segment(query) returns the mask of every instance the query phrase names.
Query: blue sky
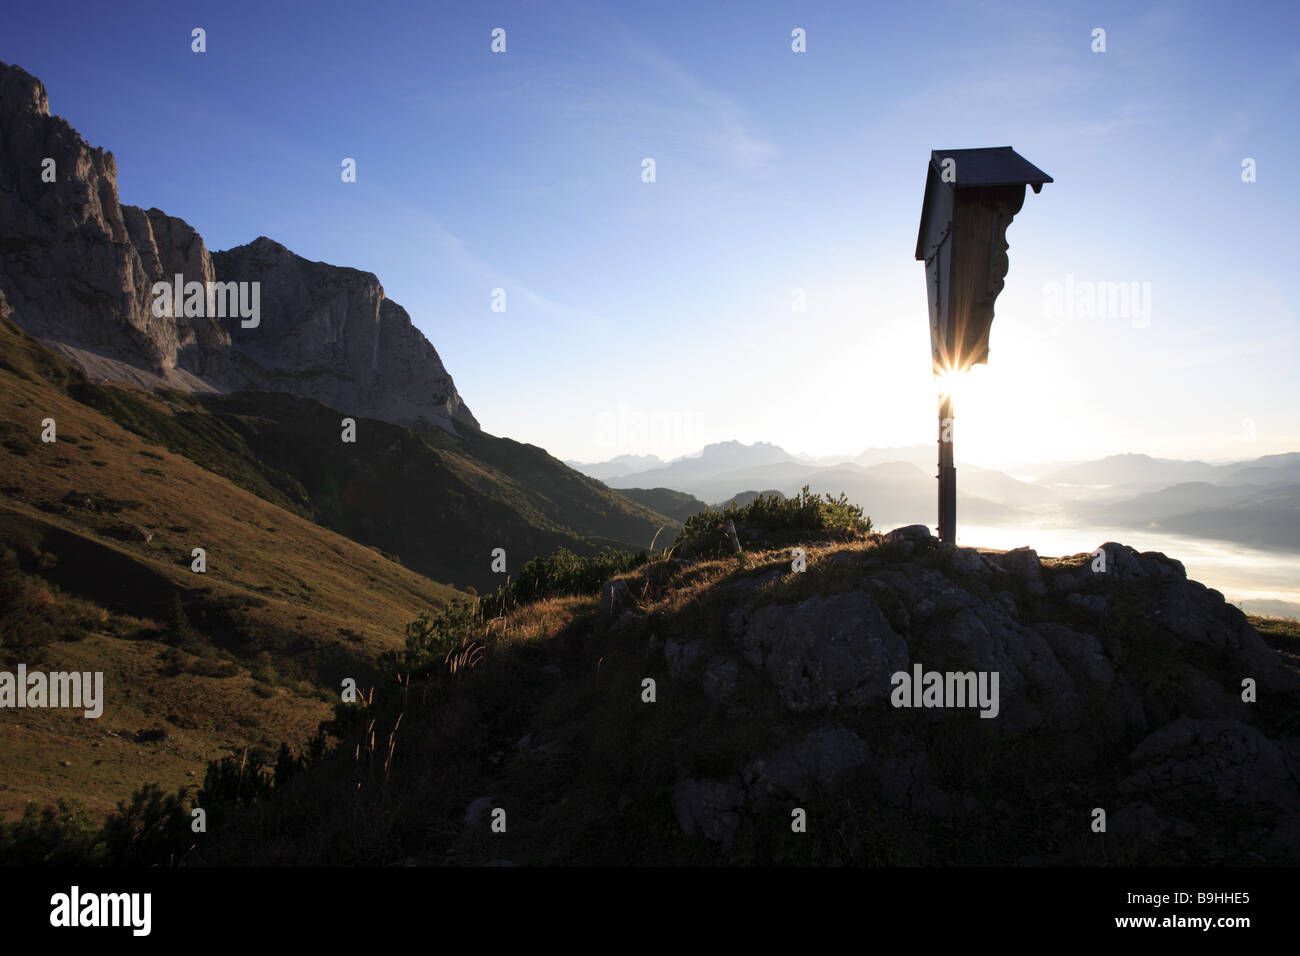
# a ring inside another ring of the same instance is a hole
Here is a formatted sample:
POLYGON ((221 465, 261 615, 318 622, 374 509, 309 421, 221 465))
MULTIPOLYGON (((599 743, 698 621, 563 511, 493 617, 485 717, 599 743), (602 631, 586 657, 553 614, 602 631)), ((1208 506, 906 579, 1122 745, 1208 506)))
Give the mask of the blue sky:
POLYGON ((1008 232, 1011 267, 992 330, 990 365, 976 368, 958 398, 958 457, 989 464, 1139 451, 1172 457, 1239 458, 1299 449, 1300 370, 1295 275, 1300 14, 1295 4, 1099 3, 810 4, 727 0, 643 3, 133 3, 127 11, 77 1, 6 19, 0 55, 44 80, 54 111, 117 158, 122 202, 161 208, 192 223, 215 251, 267 235, 308 258, 372 271, 437 347, 465 400, 487 430, 543 446, 559 457, 597 460, 628 452, 677 456, 717 440, 772 441, 792 451, 826 454, 935 440, 923 266, 912 258, 930 149, 1010 145, 1056 179, 1027 201, 1008 232), (1147 317, 1051 314, 1051 289, 1068 283, 1149 282, 1147 317), (191 28, 207 30, 207 53, 191 53, 191 28), (342 158, 357 159, 357 183, 341 182, 342 158), (490 52, 493 28, 506 29, 506 53, 490 52), (506 289, 506 313, 491 311, 492 289, 506 289), (791 52, 793 28, 806 30, 806 53, 791 52), (1257 182, 1242 183, 1241 162, 1255 159, 1257 182), (643 158, 655 159, 656 182, 642 182, 643 158), (1106 30, 1106 53, 1091 51, 1096 27, 1106 30), (806 311, 793 311, 793 289, 805 290, 806 311))

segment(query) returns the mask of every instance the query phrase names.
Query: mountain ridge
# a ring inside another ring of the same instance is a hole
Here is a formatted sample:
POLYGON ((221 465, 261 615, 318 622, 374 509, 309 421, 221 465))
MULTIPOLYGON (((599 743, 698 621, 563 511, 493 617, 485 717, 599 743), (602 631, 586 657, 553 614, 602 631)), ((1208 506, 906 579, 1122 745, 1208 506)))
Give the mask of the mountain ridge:
POLYGON ((424 421, 453 433, 480 429, 436 351, 401 306, 387 299, 376 275, 359 270, 310 262, 264 236, 234 249, 210 253, 201 235, 187 222, 155 208, 146 210, 118 202, 116 162, 111 152, 91 145, 64 119, 50 113, 46 86, 22 69, 0 62, 0 283, 19 326, 79 365, 93 380, 129 382, 147 387, 225 393, 248 389, 291 392, 320 400, 346 413, 409 425, 424 421), (188 303, 159 302, 154 286, 173 283, 179 275, 182 283, 237 283, 261 313, 256 316, 193 314, 188 303))

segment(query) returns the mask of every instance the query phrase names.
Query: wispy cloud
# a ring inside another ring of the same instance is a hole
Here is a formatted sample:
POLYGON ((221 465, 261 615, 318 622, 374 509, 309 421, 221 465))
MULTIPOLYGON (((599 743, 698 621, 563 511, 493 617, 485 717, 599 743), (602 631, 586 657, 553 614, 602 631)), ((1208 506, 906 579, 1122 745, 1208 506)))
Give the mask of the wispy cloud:
POLYGON ((495 267, 470 249, 463 240, 429 217, 422 217, 426 235, 435 246, 443 251, 461 271, 473 276, 488 285, 505 289, 509 299, 522 299, 536 310, 571 325, 580 326, 586 332, 608 331, 611 326, 609 320, 596 314, 561 303, 542 294, 495 267))
MULTIPOLYGON (((418 242, 431 246, 435 256, 439 256, 453 268, 483 286, 485 298, 488 290, 499 287, 506 291, 508 305, 516 305, 521 301, 543 315, 586 334, 608 333, 614 326, 607 317, 559 301, 544 294, 516 278, 513 273, 500 268, 428 213, 412 208, 410 204, 387 189, 378 186, 370 207, 373 213, 391 222, 401 222, 404 232, 420 237, 418 242)), ((415 298, 409 294, 401 297, 407 301, 415 298)))
POLYGON ((627 48, 627 59, 651 71, 678 97, 675 103, 666 98, 661 114, 675 126, 694 138, 708 143, 714 152, 740 169, 753 172, 766 170, 780 152, 776 144, 753 131, 747 111, 731 96, 708 85, 677 62, 642 40, 633 40, 627 48))
POLYGON ((1116 112, 1109 116, 1088 122, 1064 123, 1054 124, 1045 128, 1055 136, 1080 138, 1091 137, 1104 137, 1115 133, 1131 131, 1135 129, 1159 125, 1158 114, 1163 111, 1157 106, 1135 103, 1127 103, 1116 112))

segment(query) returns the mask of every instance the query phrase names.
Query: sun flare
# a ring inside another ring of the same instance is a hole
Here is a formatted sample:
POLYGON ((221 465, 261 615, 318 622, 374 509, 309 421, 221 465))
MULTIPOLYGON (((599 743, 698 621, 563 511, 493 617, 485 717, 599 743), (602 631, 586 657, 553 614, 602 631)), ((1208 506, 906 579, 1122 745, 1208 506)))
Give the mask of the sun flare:
POLYGON ((955 397, 959 394, 968 378, 967 371, 960 369, 950 369, 940 373, 935 376, 936 387, 941 398, 955 397))

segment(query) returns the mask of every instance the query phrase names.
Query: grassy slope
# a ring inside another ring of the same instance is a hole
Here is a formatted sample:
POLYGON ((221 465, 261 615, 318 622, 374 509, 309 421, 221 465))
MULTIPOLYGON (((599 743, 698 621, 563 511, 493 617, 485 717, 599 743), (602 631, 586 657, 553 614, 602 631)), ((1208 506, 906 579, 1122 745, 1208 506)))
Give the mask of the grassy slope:
POLYGON ((501 582, 491 570, 491 552, 500 546, 507 553, 507 573, 514 573, 527 559, 565 547, 579 554, 593 554, 603 546, 634 550, 645 549, 660 526, 675 533, 676 523, 567 468, 540 448, 484 434, 456 437, 436 429, 413 430, 372 419, 357 422, 356 443, 341 442, 340 413, 320 403, 287 394, 243 393, 197 399, 173 396, 207 412, 234 436, 232 441, 271 473, 289 477, 279 483, 301 488, 311 514, 328 527, 399 556, 405 564, 437 579, 489 590, 501 582))
POLYGON ((117 387, 72 384, 71 393, 140 436, 187 457, 264 498, 349 537, 396 555, 408 566, 438 580, 490 591, 502 581, 490 568, 493 549, 505 548, 509 575, 530 558, 564 547, 579 554, 592 554, 603 547, 636 550, 645 549, 661 527, 665 541, 674 535, 679 524, 564 466, 539 448, 480 433, 457 437, 432 428, 418 432, 374 419, 357 421, 354 442, 341 441, 341 413, 316 401, 282 393, 249 392, 228 396, 195 396, 173 392, 160 397, 117 387))
POLYGON ((1277 651, 1292 668, 1300 672, 1300 622, 1294 619, 1247 615, 1250 622, 1260 634, 1268 645, 1277 651))
POLYGON ((621 494, 643 505, 683 523, 687 518, 708 507, 706 503, 692 495, 666 488, 634 488, 619 490, 621 494))
MULTIPOLYGON (((29 798, 79 797, 93 811, 106 810, 145 781, 179 787, 227 748, 305 740, 328 711, 342 675, 365 677, 377 652, 400 646, 404 624, 422 609, 443 603, 456 593, 380 555, 140 437, 67 393, 88 394, 77 371, 0 320, 0 553, 8 551, 3 657, 6 670, 21 662, 48 670, 76 668, 105 671, 107 705, 102 719, 88 720, 64 711, 0 710, 0 813, 11 818, 29 798), (208 574, 200 576, 189 570, 191 547, 207 549, 208 574), (130 734, 155 727, 167 732, 163 741, 136 743, 130 734), (41 421, 56 420, 58 443, 40 442, 41 421), (176 624, 177 596, 192 627, 182 635, 176 624), (136 527, 152 532, 152 541, 140 540, 136 527)), ((118 392, 175 424, 179 435, 191 434, 195 415, 146 395, 118 392)), ((308 505, 289 483, 264 478, 264 494, 304 513, 308 505)), ((235 452, 220 468, 246 483, 260 472, 235 452)))

